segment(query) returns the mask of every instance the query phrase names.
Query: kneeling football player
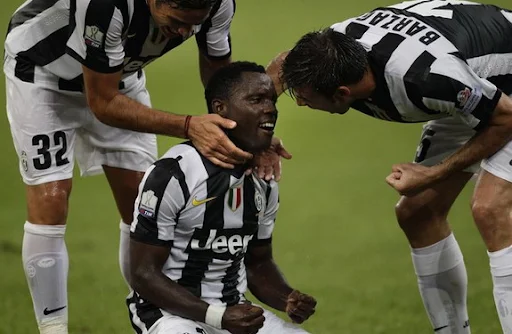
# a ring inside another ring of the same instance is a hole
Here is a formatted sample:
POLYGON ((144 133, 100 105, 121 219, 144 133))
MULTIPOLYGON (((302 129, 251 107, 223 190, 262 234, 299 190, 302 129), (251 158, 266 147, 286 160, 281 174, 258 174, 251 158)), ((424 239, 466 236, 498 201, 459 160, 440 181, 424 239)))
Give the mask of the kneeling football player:
MULTIPOLYGON (((275 181, 266 182, 254 174, 246 175, 247 165, 240 165, 233 169, 223 169, 213 164, 198 152, 194 146, 187 142, 173 147, 147 170, 139 189, 131 231, 130 258, 132 292, 127 301, 133 327, 137 333, 158 333, 181 334, 186 333, 231 334, 248 333, 274 334, 308 333, 295 324, 302 323, 315 312, 316 302, 314 298, 290 287, 273 260, 271 239, 278 206, 278 187, 275 181), (287 313, 293 323, 285 321, 245 299, 247 288, 264 304, 287 313)), ((276 100, 277 96, 272 82, 262 66, 247 62, 237 62, 221 69, 210 79, 205 92, 209 112, 237 121, 237 127, 227 133, 238 147, 252 153, 260 152, 270 147, 277 118, 276 100)))

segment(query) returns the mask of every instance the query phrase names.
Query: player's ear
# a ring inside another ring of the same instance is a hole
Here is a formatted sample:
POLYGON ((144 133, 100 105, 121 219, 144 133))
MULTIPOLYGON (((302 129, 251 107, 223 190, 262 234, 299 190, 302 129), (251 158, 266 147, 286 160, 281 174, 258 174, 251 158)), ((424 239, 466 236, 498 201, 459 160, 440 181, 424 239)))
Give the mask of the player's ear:
POLYGON ((345 99, 347 97, 351 95, 351 89, 346 86, 339 86, 336 90, 333 96, 333 99, 337 101, 341 101, 345 99))
POLYGON ((213 101, 212 99, 212 109, 215 114, 218 114, 224 117, 227 116, 227 105, 222 100, 218 99, 214 99, 213 101))

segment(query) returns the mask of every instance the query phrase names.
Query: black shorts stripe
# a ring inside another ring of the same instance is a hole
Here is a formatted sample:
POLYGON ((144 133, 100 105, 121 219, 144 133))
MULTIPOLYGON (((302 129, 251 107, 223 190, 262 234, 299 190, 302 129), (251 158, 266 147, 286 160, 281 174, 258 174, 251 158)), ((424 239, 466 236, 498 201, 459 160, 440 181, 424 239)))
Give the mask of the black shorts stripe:
POLYGON ((8 33, 15 28, 23 24, 27 21, 35 17, 39 14, 50 8, 56 4, 60 0, 32 0, 29 4, 22 8, 18 11, 14 13, 9 23, 8 29, 8 33))

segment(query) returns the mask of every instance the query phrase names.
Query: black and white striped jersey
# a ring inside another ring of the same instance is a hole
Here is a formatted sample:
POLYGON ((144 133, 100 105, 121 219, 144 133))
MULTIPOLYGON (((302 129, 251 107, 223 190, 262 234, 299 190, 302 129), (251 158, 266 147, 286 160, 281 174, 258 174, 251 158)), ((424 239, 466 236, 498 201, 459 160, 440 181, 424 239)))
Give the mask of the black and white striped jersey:
MULTIPOLYGON (((7 75, 14 75, 25 82, 49 82, 48 77, 53 75, 60 78, 59 88, 81 88, 82 76, 82 64, 96 72, 109 73, 123 70, 123 77, 139 72, 142 68, 184 42, 182 37, 167 39, 155 24, 145 0, 28 0, 19 7, 11 18, 5 43, 5 56, 17 59, 10 68, 3 68, 7 75)), ((194 32, 199 49, 210 58, 220 58, 229 57, 231 53, 230 36, 230 27, 235 8, 234 0, 219 0, 212 9, 209 17, 202 25, 194 26, 194 32)))
POLYGON ((368 52, 370 66, 376 78, 377 89, 369 99, 356 101, 352 107, 368 115, 385 120, 401 122, 420 122, 445 117, 449 115, 461 118, 473 128, 480 129, 486 125, 502 93, 512 95, 512 12, 497 7, 468 1, 448 0, 418 0, 405 2, 388 7, 378 8, 361 16, 333 25, 333 29, 356 39, 368 52))
POLYGON ((210 303, 223 303, 229 305, 238 303, 247 289, 246 273, 244 258, 247 248, 254 244, 270 242, 278 206, 278 189, 276 181, 266 182, 253 175, 245 176, 243 167, 233 170, 224 169, 214 165, 201 155, 192 145, 185 143, 172 148, 148 169, 139 188, 139 194, 135 204, 135 218, 131 228, 131 237, 139 242, 170 247, 170 253, 163 270, 164 274, 190 291, 196 296, 210 303))

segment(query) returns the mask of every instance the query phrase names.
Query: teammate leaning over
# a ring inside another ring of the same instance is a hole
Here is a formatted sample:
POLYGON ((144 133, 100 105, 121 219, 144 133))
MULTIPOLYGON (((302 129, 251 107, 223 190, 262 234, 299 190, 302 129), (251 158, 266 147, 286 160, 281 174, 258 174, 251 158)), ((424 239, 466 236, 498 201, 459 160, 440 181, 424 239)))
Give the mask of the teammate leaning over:
MULTIPOLYGON (((214 165, 199 152, 193 143, 188 142, 174 147, 148 169, 143 179, 136 202, 135 218, 131 228, 131 274, 134 291, 127 300, 133 327, 137 333, 155 333, 178 334, 186 333, 229 334, 255 333, 266 334, 308 333, 295 325, 282 320, 270 312, 250 303, 244 297, 247 288, 263 303, 284 312, 296 323, 301 323, 315 312, 316 299, 290 288, 272 258, 272 233, 278 208, 278 187, 275 181, 267 182, 253 174, 245 176, 247 165, 239 164, 233 169, 226 169, 214 165)), ((208 83, 205 94, 209 112, 236 121, 239 125, 228 133, 229 138, 241 148, 254 154, 269 147, 277 118, 276 95, 273 84, 262 66, 246 62, 236 62, 218 71, 208 83)))
POLYGON ((473 216, 488 250, 496 304, 504 333, 512 333, 512 317, 509 312, 512 305, 512 137, 512 101, 507 95, 512 94, 512 13, 506 9, 465 1, 412 1, 377 9, 365 14, 334 25, 329 29, 304 35, 288 55, 282 53, 271 66, 275 80, 283 59, 282 76, 284 84, 294 95, 298 105, 341 114, 352 108, 376 118, 397 122, 426 122, 414 164, 396 164, 387 180, 402 196, 396 207, 397 218, 411 245, 413 262, 422 298, 435 333, 470 333, 466 303, 467 289, 467 275, 461 251, 447 221, 448 210, 483 159, 472 203, 473 216))
MULTIPOLYGON (((234 0, 31 0, 24 3, 12 16, 6 36, 4 70, 6 75, 7 109, 15 147, 20 161, 19 168, 25 184, 28 212, 23 243, 23 262, 33 301, 36 317, 41 333, 67 333, 67 288, 68 256, 64 239, 75 157, 83 175, 105 172, 121 215, 120 265, 126 280, 128 271, 126 256, 129 243, 129 224, 132 219, 133 204, 143 172, 156 159, 157 151, 155 133, 190 139, 202 154, 216 164, 226 167, 251 159, 252 155, 237 148, 227 138, 221 128, 233 128, 235 123, 215 115, 193 116, 177 115, 152 109, 143 67, 181 44, 195 34, 199 52, 199 63, 202 82, 206 83, 214 70, 229 63, 231 54, 230 25, 235 9, 234 0)), ((276 139, 275 146, 279 153, 287 155, 276 139)), ((272 175, 272 167, 267 166, 258 170, 272 175)), ((276 155, 272 156, 275 168, 279 168, 276 155)))

